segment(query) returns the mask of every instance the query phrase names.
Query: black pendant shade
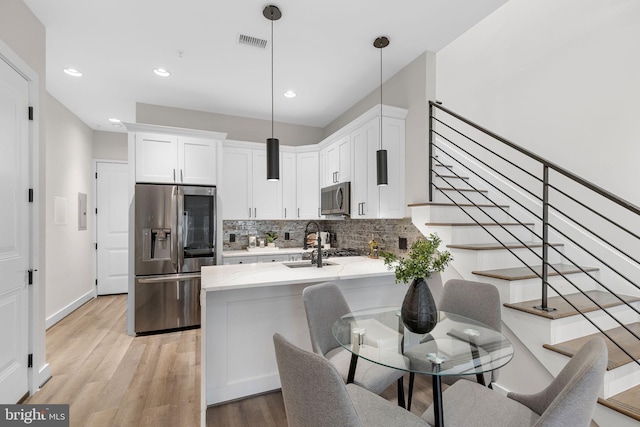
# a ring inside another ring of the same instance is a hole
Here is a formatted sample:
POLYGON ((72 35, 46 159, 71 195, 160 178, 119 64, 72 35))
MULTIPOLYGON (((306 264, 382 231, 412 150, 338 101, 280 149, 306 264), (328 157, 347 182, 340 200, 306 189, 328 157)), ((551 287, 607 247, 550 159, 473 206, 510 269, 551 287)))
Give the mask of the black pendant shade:
POLYGON ((267 181, 279 181, 279 139, 275 138, 268 138, 266 141, 266 147, 267 169, 267 181))
POLYGON ((387 162, 387 150, 381 149, 376 152, 377 177, 377 186, 384 186, 388 185, 387 162))

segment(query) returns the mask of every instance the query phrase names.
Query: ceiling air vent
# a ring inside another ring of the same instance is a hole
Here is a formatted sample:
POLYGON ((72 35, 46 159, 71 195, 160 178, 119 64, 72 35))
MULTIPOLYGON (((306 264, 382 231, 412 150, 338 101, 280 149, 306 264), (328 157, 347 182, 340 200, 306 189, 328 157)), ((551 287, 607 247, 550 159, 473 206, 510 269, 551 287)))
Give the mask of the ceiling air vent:
POLYGON ((267 40, 262 39, 242 34, 240 34, 239 37, 239 43, 242 44, 260 48, 262 49, 266 48, 267 40))

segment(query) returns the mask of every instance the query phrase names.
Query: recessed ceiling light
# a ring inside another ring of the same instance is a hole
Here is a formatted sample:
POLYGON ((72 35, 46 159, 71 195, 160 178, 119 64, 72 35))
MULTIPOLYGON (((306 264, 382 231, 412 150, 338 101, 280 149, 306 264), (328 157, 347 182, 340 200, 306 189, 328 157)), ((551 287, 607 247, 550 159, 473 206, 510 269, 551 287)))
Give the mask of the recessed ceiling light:
POLYGON ((84 74, 83 73, 75 69, 71 68, 66 68, 62 70, 67 74, 74 77, 80 77, 84 74))
POLYGON ((166 77, 170 76, 171 73, 165 69, 163 68, 156 68, 153 70, 155 74, 162 77, 166 77))
POLYGON ((296 92, 292 90, 287 90, 289 91, 284 92, 284 96, 288 98, 293 98, 297 96, 296 92))
POLYGON ((108 120, 113 123, 121 123, 121 120, 117 118, 109 118, 108 120))

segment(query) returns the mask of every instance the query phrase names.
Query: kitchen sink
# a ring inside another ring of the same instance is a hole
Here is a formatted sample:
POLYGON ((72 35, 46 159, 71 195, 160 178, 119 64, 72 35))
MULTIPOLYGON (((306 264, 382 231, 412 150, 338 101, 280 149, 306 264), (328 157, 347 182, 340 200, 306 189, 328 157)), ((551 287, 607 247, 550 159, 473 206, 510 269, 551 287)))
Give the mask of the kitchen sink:
MULTIPOLYGON (((293 268, 308 268, 310 267, 317 268, 317 264, 311 264, 310 261, 304 261, 302 262, 297 262, 283 263, 286 267, 293 268)), ((323 260, 322 267, 336 265, 335 263, 329 262, 324 262, 323 260)))

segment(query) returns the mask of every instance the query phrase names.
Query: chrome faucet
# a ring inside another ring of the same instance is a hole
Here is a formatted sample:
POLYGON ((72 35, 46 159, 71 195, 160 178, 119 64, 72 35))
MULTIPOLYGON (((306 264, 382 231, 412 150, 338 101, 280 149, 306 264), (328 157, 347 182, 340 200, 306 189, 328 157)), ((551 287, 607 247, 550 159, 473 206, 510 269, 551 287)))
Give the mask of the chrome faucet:
MULTIPOLYGON (((305 230, 304 235, 303 249, 308 249, 307 238, 309 231, 309 225, 315 225, 316 229, 317 245, 317 267, 322 269, 322 245, 320 233, 320 229, 319 224, 315 221, 310 221, 306 226, 305 230)), ((314 255, 312 249, 311 258, 311 263, 314 264, 314 255)))

